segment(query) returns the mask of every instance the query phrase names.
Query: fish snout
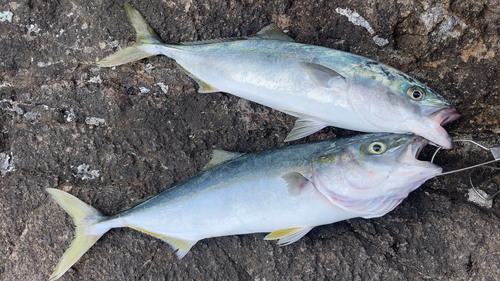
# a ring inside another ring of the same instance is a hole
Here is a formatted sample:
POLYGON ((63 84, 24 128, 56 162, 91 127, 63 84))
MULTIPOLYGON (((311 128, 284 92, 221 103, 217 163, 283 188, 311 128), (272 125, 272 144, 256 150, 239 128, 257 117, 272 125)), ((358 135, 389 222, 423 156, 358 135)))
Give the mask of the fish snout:
POLYGON ((410 122, 410 126, 408 128, 411 132, 428 140, 432 144, 437 146, 441 146, 446 149, 450 149, 453 148, 452 141, 445 129, 439 124, 437 124, 431 120, 427 119, 422 120, 410 122))
POLYGON ((430 132, 433 136, 434 139, 428 138, 432 142, 446 149, 453 149, 453 144, 451 139, 446 131, 442 126, 443 126, 458 119, 461 115, 457 112, 455 108, 451 107, 447 107, 441 110, 440 110, 433 114, 430 118, 435 125, 435 132, 430 132))
POLYGON ((429 131, 427 134, 429 134, 429 136, 421 135, 423 136, 433 143, 446 149, 451 149, 453 148, 453 144, 451 138, 445 129, 439 125, 437 125, 434 129, 433 131, 429 131))
POLYGON ((453 107, 446 107, 435 112, 420 120, 411 122, 410 127, 409 127, 412 132, 425 138, 429 140, 433 145, 441 146, 446 149, 452 149, 453 147, 452 141, 446 130, 442 126, 453 121, 457 119, 461 116, 453 107))

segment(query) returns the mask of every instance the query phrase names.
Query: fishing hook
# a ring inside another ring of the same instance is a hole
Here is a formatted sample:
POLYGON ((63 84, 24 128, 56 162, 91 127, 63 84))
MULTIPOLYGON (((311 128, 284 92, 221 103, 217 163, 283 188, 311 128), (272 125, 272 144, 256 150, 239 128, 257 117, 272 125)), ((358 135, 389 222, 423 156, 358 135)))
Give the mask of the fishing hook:
MULTIPOLYGON (((488 148, 474 141, 470 140, 453 140, 453 142, 468 142, 476 145, 483 149, 491 152, 495 160, 487 161, 487 162, 460 169, 439 174, 439 176, 444 175, 450 174, 466 170, 470 170, 468 175, 470 184, 475 193, 482 199, 486 201, 493 199, 496 195, 500 194, 500 189, 492 195, 487 197, 483 196, 479 191, 474 185, 472 179, 472 173, 475 169, 480 168, 491 168, 496 170, 500 170, 500 168, 492 165, 487 165, 495 162, 500 161, 500 147, 494 147, 488 148)), ((433 163, 435 157, 438 151, 442 149, 440 146, 434 153, 432 157, 430 162, 433 163)))

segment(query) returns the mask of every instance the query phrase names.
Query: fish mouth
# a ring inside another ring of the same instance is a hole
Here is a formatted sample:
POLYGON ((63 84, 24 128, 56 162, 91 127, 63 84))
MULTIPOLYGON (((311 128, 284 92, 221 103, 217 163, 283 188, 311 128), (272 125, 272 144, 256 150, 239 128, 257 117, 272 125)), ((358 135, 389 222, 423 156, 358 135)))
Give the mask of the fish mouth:
POLYGON ((461 116, 456 110, 456 109, 450 106, 440 110, 431 115, 430 119, 434 121, 437 126, 436 127, 437 131, 440 133, 441 137, 445 136, 447 142, 443 143, 433 142, 434 145, 444 147, 445 149, 449 149, 453 148, 453 144, 450 137, 446 131, 443 126, 456 120, 461 116))
POLYGON ((421 162, 418 158, 420 154, 426 146, 426 145, 430 143, 431 142, 422 137, 416 135, 414 136, 409 137, 408 143, 404 146, 404 149, 400 150, 399 156, 397 158, 399 162, 404 163, 416 163, 421 162))
POLYGON ((430 162, 418 160, 419 155, 428 144, 433 144, 429 140, 419 137, 414 136, 413 140, 409 145, 407 155, 405 159, 407 163, 413 163, 407 167, 415 168, 420 171, 419 173, 425 181, 427 179, 441 173, 442 172, 442 168, 430 162))
MULTIPOLYGON (((442 126, 451 122, 457 119, 461 116, 452 106, 440 109, 428 114, 426 118, 417 123, 413 123, 413 132, 429 140, 433 144, 437 146, 441 146, 446 149, 450 149, 454 147, 453 146, 452 141, 447 132, 442 126)), ((432 110, 430 107, 426 111, 428 112, 432 110)))
POLYGON ((402 173, 405 177, 407 181, 405 187, 398 189, 400 196, 406 197, 408 193, 414 190, 423 184, 427 180, 437 175, 442 173, 442 168, 428 161, 424 161, 418 160, 419 154, 422 152, 426 145, 430 143, 427 139, 415 136, 408 146, 406 154, 401 164, 404 171, 402 173))
POLYGON ((458 119, 458 118, 462 116, 452 107, 448 107, 434 113, 436 116, 432 119, 434 119, 438 122, 435 123, 441 124, 439 125, 443 126, 458 119))
POLYGON ((423 150, 428 143, 429 145, 429 141, 425 139, 419 138, 414 138, 413 142, 411 144, 411 150, 414 154, 413 155, 415 159, 419 159, 418 158, 420 154, 423 150))

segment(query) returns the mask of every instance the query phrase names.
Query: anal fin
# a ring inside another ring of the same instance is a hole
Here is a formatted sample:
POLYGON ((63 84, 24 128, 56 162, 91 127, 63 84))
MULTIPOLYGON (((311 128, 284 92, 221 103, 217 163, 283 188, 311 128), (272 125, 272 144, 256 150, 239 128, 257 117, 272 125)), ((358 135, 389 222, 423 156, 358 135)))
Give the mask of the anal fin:
POLYGON ((268 240, 278 240, 277 244, 281 246, 288 245, 292 243, 297 241, 309 232, 314 226, 310 227, 300 227, 287 229, 279 230, 272 232, 263 239, 268 240))
POLYGON ((178 258, 181 259, 186 255, 191 248, 198 240, 184 239, 172 237, 161 234, 156 233, 139 227, 128 225, 124 225, 127 227, 135 229, 147 234, 151 235, 164 241, 168 243, 176 252, 178 258))
MULTIPOLYGON (((327 126, 326 124, 312 116, 293 112, 288 114, 298 116, 298 119, 296 120, 294 128, 290 132, 284 141, 287 142, 297 140, 312 134, 318 131, 327 126)), ((285 113, 289 112, 284 111, 285 113)))
POLYGON ((164 236, 166 237, 162 239, 175 249, 176 251, 177 249, 176 253, 178 258, 181 259, 186 255, 191 248, 197 241, 191 240, 181 239, 169 237, 164 236))
POLYGON ((200 79, 194 75, 182 66, 179 64, 177 64, 180 69, 181 69, 194 80, 198 83, 199 87, 198 93, 204 93, 219 92, 219 90, 200 79))

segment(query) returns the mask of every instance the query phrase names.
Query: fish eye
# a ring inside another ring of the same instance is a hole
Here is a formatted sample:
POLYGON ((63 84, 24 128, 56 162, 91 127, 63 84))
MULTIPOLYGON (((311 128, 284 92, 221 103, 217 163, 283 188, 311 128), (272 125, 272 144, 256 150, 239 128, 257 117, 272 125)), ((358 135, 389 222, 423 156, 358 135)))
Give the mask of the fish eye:
POLYGON ((425 93, 422 89, 418 88, 409 88, 407 92, 407 95, 412 99, 416 101, 419 101, 423 99, 425 95, 425 93))
POLYGON ((370 153, 375 154, 380 154, 386 151, 386 145, 384 143, 380 142, 374 142, 370 144, 368 149, 370 153))

